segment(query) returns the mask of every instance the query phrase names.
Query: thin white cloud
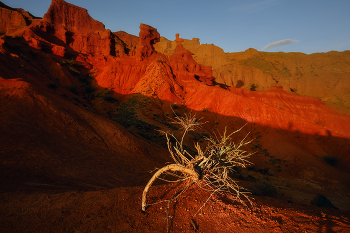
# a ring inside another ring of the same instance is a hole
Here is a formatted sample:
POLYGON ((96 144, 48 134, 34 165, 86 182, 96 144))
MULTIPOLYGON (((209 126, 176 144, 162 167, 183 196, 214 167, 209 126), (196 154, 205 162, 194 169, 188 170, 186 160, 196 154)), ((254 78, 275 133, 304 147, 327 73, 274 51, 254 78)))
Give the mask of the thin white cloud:
POLYGON ((300 41, 293 39, 284 39, 286 40, 275 41, 277 42, 270 43, 266 46, 262 48, 264 49, 261 50, 265 50, 271 48, 278 47, 284 45, 290 44, 292 43, 296 43, 300 41))

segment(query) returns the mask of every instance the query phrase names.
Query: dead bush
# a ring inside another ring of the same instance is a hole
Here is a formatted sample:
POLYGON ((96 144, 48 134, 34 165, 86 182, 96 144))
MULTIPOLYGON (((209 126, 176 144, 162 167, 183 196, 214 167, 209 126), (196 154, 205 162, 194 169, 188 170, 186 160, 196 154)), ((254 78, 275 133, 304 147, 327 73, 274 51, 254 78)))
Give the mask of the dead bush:
POLYGON ((198 210, 196 214, 201 210, 212 196, 216 193, 228 193, 236 200, 244 204, 243 199, 250 201, 244 189, 237 184, 229 175, 230 172, 234 172, 237 167, 246 167, 250 162, 246 160, 251 154, 242 149, 242 147, 252 142, 246 140, 247 136, 237 143, 232 142, 230 139, 233 134, 239 132, 243 127, 230 134, 225 130, 222 135, 215 135, 215 138, 211 137, 204 137, 208 144, 203 150, 198 143, 195 144, 196 154, 191 154, 184 148, 184 138, 189 132, 197 130, 203 123, 193 115, 189 114, 184 114, 184 116, 176 116, 171 122, 177 125, 181 128, 183 133, 180 139, 176 138, 172 133, 162 131, 167 140, 167 146, 174 163, 159 169, 148 182, 142 194, 142 211, 146 211, 146 196, 153 182, 163 174, 171 175, 175 177, 175 181, 166 180, 170 182, 187 182, 186 187, 177 191, 169 201, 167 211, 167 221, 168 219, 168 210, 171 201, 183 193, 186 189, 192 185, 196 185, 197 187, 211 192, 210 196, 198 210))

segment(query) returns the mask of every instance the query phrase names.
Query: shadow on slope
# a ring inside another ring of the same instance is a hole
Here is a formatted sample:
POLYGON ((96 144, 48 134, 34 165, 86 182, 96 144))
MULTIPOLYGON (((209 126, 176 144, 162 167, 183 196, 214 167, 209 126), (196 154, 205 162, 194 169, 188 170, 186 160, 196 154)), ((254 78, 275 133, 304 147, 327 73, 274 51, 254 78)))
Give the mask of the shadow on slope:
MULTIPOLYGON (((45 54, 24 45, 20 38, 8 38, 6 41, 8 49, 1 55, 2 63, 7 65, 0 72, 1 77, 8 80, 1 80, 1 103, 0 109, 2 118, 1 135, 1 183, 4 191, 29 190, 65 190, 88 189, 144 185, 151 176, 149 171, 162 166, 169 160, 168 153, 164 146, 164 139, 154 129, 172 130, 178 136, 182 133, 170 122, 169 117, 174 117, 174 113, 180 116, 191 111, 206 122, 202 131, 191 134, 187 142, 188 150, 193 151, 193 141, 205 145, 205 136, 222 133, 226 127, 229 132, 234 131, 247 123, 241 118, 214 113, 210 108, 195 111, 183 105, 145 96, 140 94, 126 95, 110 92, 110 99, 98 89, 87 93, 85 88, 89 83, 80 75, 88 70, 73 65, 58 56, 45 54), (97 105, 102 116, 93 113, 97 105), (123 124, 126 130, 110 120, 123 124), (151 142, 144 141, 138 134, 142 136, 151 142), (56 84, 55 88, 49 84, 56 84)), ((232 140, 239 141, 249 133, 249 139, 256 139, 248 150, 258 152, 251 158, 255 165, 248 171, 243 171, 237 176, 250 186, 262 183, 266 179, 280 190, 279 195, 284 195, 298 202, 306 202, 317 192, 327 192, 331 189, 336 199, 347 200, 343 193, 348 193, 349 162, 348 153, 350 144, 348 139, 338 137, 303 134, 302 127, 297 132, 292 125, 286 130, 260 125, 252 121, 232 140), (334 155, 341 160, 335 167, 324 162, 319 156, 334 155)), ((202 99, 208 89, 202 88, 199 92, 196 87, 204 84, 196 80, 192 81, 187 80, 187 95, 191 92, 192 96, 187 96, 188 101, 192 100, 192 109, 202 99)), ((250 96, 249 92, 235 93, 250 99, 259 99, 252 104, 259 109, 262 105, 271 110, 276 103, 266 103, 266 99, 258 95, 250 96)), ((209 87, 218 94, 225 90, 216 87, 209 87)), ((293 105, 284 110, 293 112, 293 105)), ((231 109, 216 109, 222 111, 234 111, 231 109)), ((242 104, 241 110, 248 111, 242 104)))
MULTIPOLYGON (((159 129, 171 131, 180 139, 181 131, 172 122, 171 118, 188 114, 195 114, 198 119, 205 123, 199 131, 190 133, 185 139, 186 150, 195 155, 194 143, 198 143, 205 148, 205 137, 219 137, 226 129, 228 133, 235 131, 245 125, 241 131, 233 135, 233 141, 238 142, 246 136, 248 140, 253 140, 251 144, 244 149, 255 154, 251 156, 252 166, 242 170, 238 170, 232 175, 242 183, 247 188, 258 195, 265 195, 278 197, 291 202, 306 204, 310 204, 311 199, 318 193, 322 193, 331 199, 334 204, 340 208, 350 209, 348 196, 349 188, 347 184, 350 182, 349 175, 350 168, 348 154, 350 148, 349 139, 327 136, 304 134, 293 130, 289 131, 247 122, 237 117, 225 116, 214 113, 207 110, 199 111, 193 111, 185 106, 139 95, 134 95, 120 106, 125 112, 126 105, 137 106, 137 109, 129 109, 131 118, 124 122, 118 115, 111 117, 116 121, 121 123, 131 132, 142 135, 149 140, 164 146, 162 138, 153 130, 147 132, 144 128, 129 124, 130 120, 142 122, 146 124, 153 125, 159 129), (338 162, 330 163, 327 157, 335 158, 338 162), (274 188, 272 193, 263 189, 274 188), (263 183, 269 184, 265 187, 261 187, 263 183)), ((126 111, 123 115, 128 115, 126 111)))
POLYGON ((161 165, 166 161, 167 150, 149 144, 141 138, 133 136, 120 126, 111 121, 73 104, 53 94, 20 80, 0 80, 1 91, 1 130, 1 181, 2 191, 11 191, 41 188, 46 189, 71 189, 127 186, 144 184, 149 170, 161 165))

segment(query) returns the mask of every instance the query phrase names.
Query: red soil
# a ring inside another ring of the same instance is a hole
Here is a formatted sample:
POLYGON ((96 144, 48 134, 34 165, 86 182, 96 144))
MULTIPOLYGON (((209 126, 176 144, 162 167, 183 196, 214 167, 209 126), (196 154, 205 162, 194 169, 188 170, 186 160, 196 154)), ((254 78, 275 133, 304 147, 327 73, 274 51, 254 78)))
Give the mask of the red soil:
MULTIPOLYGON (((0 213, 0 231, 5 232, 166 232, 167 227, 166 214, 167 202, 153 205, 148 208, 146 213, 140 212, 142 187, 126 187, 106 190, 91 191, 81 192, 77 191, 53 194, 49 193, 23 194, 25 193, 1 194, 2 206, 0 213)), ((209 201, 198 214, 195 214, 210 194, 194 188, 184 193, 172 207, 169 212, 171 232, 195 232, 191 220, 195 222, 199 232, 316 232, 349 232, 350 228, 349 214, 338 210, 317 208, 309 206, 304 206, 288 203, 268 197, 260 197, 254 200, 254 208, 244 207, 240 204, 228 202, 224 199, 216 198, 209 201)), ((178 188, 171 185, 153 187, 149 196, 150 201, 154 202, 162 198, 170 198, 178 188)))

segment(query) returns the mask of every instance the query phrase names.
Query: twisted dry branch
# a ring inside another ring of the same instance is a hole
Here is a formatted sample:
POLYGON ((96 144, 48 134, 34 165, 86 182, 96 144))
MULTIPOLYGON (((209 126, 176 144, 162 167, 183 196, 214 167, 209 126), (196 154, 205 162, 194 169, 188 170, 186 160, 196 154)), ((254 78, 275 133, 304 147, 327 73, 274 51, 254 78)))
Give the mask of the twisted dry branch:
POLYGON ((147 184, 143 192, 142 197, 142 211, 145 211, 146 209, 146 196, 149 189, 153 183, 161 174, 170 170, 171 171, 177 171, 182 173, 189 178, 190 178, 194 181, 197 181, 199 177, 197 173, 192 169, 190 169, 178 164, 170 164, 158 170, 152 177, 147 184))

